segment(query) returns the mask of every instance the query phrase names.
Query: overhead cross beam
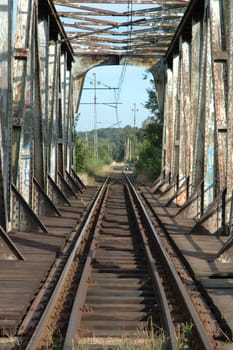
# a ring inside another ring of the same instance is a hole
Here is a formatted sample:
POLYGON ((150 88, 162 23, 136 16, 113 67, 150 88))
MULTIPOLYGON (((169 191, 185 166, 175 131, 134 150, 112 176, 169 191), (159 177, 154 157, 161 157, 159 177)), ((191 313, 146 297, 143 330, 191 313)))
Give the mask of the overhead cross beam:
POLYGON ((131 55, 144 57, 147 56, 158 58, 165 55, 170 44, 172 38, 188 5, 191 0, 127 0, 118 0, 117 2, 113 0, 53 0, 75 54, 76 55, 84 55, 133 56, 131 55))

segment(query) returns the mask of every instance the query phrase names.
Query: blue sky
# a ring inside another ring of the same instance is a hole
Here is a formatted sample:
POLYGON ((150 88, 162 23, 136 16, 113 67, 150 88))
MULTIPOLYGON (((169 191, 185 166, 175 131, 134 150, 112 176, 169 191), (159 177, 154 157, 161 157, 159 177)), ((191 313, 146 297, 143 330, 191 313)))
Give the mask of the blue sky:
POLYGON ((85 78, 84 87, 81 98, 79 110, 78 109, 79 119, 76 125, 76 131, 91 131, 94 127, 94 77, 93 73, 96 73, 96 103, 97 129, 114 126, 124 127, 127 125, 134 126, 134 115, 135 117, 135 124, 137 127, 141 127, 143 121, 149 116, 149 111, 142 106, 148 99, 147 89, 152 87, 149 81, 153 76, 144 69, 146 68, 139 68, 134 66, 126 65, 122 72, 122 66, 103 66, 94 68, 89 71, 85 78), (145 81, 143 78, 147 72, 148 77, 145 81), (114 103, 118 101, 118 106, 114 103), (114 125, 119 121, 119 125, 114 125), (122 80, 122 74, 124 78, 122 80))

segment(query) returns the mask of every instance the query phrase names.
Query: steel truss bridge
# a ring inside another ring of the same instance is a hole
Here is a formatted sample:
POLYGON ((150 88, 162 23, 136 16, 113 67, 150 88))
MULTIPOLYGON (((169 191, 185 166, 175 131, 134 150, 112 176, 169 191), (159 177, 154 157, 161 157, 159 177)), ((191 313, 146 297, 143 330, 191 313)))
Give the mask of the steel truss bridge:
POLYGON ((131 64, 143 66, 152 72, 158 92, 160 110, 164 117, 163 151, 161 175, 154 185, 154 190, 158 185, 165 191, 168 204, 174 201, 185 217, 196 217, 196 226, 212 233, 229 234, 229 240, 220 254, 227 254, 228 258, 232 258, 231 237, 232 232, 233 146, 233 1, 229 0, 82 0, 67 0, 0 0, 0 137, 1 141, 0 156, 0 259, 20 259, 20 252, 8 235, 9 231, 45 230, 39 219, 39 215, 54 215, 56 204, 64 199, 64 192, 69 190, 69 184, 75 164, 74 153, 74 116, 79 104, 85 74, 90 68, 100 65, 120 65, 126 61, 131 64))

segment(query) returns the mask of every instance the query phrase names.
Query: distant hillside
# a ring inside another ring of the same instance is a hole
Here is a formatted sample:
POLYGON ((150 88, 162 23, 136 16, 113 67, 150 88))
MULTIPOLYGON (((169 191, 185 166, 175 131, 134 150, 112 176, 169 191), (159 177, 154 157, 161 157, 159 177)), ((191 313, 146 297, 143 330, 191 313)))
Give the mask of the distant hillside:
MULTIPOLYGON (((98 146, 100 149, 105 146, 108 150, 109 154, 113 160, 118 161, 131 160, 131 158, 137 156, 132 154, 133 143, 137 139, 141 129, 135 127, 127 126, 123 128, 101 128, 95 131, 97 131, 98 146)), ((88 148, 94 147, 94 138, 95 130, 87 132, 78 132, 77 135, 88 148)), ((134 145, 134 153, 136 152, 136 148, 134 145)))
MULTIPOLYGON (((123 138, 127 137, 130 133, 134 132, 138 132, 140 129, 136 127, 127 126, 123 128, 101 128, 97 129, 98 138, 100 141, 104 140, 108 140, 113 142, 121 140, 123 138)), ((76 134, 84 140, 88 137, 88 141, 93 144, 94 136, 94 130, 86 132, 79 132, 76 134)))

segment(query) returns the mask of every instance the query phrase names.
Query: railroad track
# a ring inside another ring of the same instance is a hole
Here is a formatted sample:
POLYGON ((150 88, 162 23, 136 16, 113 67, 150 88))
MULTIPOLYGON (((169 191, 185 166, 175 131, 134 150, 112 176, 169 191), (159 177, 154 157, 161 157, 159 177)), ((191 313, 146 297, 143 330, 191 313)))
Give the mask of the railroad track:
MULTIPOLYGON (((125 349, 123 342, 135 344, 130 349, 145 349, 145 341, 151 341, 155 334, 159 333, 160 338, 166 345, 166 349, 178 349, 182 336, 189 349, 217 349, 217 345, 206 331, 195 310, 185 288, 164 248, 138 193, 127 176, 115 175, 110 178, 106 179, 81 228, 71 251, 67 254, 65 266, 59 275, 58 281, 49 299, 42 297, 40 301, 43 312, 31 317, 33 330, 28 338, 28 331, 21 330, 20 336, 25 350, 47 349, 53 345, 61 343, 65 350, 72 349, 125 349), (189 334, 182 333, 180 325, 185 325, 191 329, 189 334)), ((150 349, 157 349, 153 344, 150 349)), ((27 330, 31 328, 29 323, 27 330)))

